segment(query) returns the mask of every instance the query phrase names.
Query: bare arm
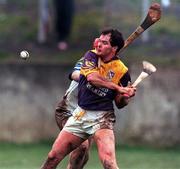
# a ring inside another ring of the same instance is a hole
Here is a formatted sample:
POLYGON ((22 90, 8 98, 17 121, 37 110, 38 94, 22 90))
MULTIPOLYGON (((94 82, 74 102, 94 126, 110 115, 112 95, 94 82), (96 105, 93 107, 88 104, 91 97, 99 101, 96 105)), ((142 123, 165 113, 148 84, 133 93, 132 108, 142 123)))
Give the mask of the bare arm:
POLYGON ((92 84, 98 87, 104 87, 115 90, 119 93, 123 93, 121 94, 125 93, 129 94, 129 91, 131 94, 134 89, 133 88, 125 87, 121 87, 114 83, 110 81, 108 81, 108 80, 101 76, 96 72, 95 72, 93 73, 92 73, 88 75, 87 76, 87 80, 92 84))
POLYGON ((80 75, 80 71, 78 70, 74 70, 76 71, 73 71, 71 75, 71 79, 77 81, 78 83, 80 75))

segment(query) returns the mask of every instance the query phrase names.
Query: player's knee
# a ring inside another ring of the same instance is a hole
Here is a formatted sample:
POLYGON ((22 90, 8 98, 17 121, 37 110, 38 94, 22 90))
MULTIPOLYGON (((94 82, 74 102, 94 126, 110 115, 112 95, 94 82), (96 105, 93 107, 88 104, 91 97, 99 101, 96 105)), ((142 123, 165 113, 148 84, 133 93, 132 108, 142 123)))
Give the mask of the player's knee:
POLYGON ((57 154, 54 150, 51 150, 48 154, 48 158, 51 159, 56 158, 57 154))
POLYGON ((113 157, 113 152, 109 151, 103 151, 101 154, 101 158, 106 159, 108 159, 109 157, 109 159, 113 157))
POLYGON ((54 150, 51 150, 48 154, 48 158, 51 159, 56 159, 57 161, 61 159, 63 156, 63 154, 59 153, 54 150))
POLYGON ((87 144, 83 144, 79 147, 79 151, 84 154, 85 152, 86 154, 89 148, 87 144))

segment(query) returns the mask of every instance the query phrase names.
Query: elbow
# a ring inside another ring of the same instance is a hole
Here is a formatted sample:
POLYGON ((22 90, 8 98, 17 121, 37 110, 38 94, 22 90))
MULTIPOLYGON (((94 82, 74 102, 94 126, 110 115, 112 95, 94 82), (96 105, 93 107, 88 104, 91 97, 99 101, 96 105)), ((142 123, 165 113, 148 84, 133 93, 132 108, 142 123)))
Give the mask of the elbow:
POLYGON ((129 98, 127 98, 120 94, 118 94, 115 99, 115 104, 118 109, 120 109, 128 105, 129 101, 129 98))
POLYGON ((116 104, 117 108, 120 109, 121 109, 128 105, 128 102, 124 102, 120 104, 116 104))
POLYGON ((77 81, 78 83, 80 75, 80 71, 74 71, 71 75, 71 79, 77 81))

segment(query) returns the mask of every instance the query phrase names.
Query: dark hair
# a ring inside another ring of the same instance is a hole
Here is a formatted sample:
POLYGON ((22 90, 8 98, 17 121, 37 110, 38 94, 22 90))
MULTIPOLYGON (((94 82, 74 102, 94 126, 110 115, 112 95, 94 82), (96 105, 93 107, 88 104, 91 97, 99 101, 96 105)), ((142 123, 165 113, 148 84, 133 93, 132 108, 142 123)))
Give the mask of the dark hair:
POLYGON ((107 28, 103 30, 102 29, 101 34, 104 35, 110 34, 110 43, 112 47, 116 46, 118 47, 116 51, 116 55, 118 53, 120 49, 124 46, 124 39, 122 33, 117 30, 118 29, 107 28))

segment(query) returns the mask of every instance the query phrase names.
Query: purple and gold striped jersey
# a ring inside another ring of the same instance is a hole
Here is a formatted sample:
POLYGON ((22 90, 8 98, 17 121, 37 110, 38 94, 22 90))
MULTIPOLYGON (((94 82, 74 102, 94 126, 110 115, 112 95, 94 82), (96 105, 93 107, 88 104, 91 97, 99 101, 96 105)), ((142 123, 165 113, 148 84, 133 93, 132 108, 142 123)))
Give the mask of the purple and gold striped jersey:
POLYGON ((106 111, 113 110, 113 101, 115 97, 116 93, 114 90, 102 87, 97 87, 93 85, 87 81, 87 75, 94 72, 98 72, 101 76, 115 83, 116 84, 120 84, 124 86, 126 86, 130 80, 130 76, 128 72, 128 68, 122 63, 118 57, 114 57, 110 62, 105 63, 96 55, 95 51, 88 51, 85 55, 83 64, 82 64, 80 77, 78 89, 79 90, 78 95, 78 105, 82 108, 88 110, 104 110, 106 111))

